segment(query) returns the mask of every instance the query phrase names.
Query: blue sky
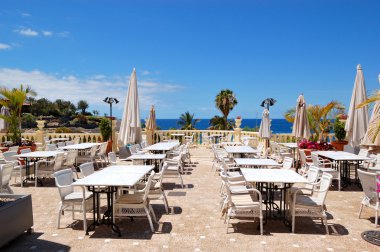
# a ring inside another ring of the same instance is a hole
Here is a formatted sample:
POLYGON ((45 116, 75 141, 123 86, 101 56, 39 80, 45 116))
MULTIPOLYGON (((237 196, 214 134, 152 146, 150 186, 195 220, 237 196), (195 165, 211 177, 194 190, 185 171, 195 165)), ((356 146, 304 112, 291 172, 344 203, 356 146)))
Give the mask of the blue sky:
POLYGON ((158 118, 178 118, 180 114, 188 110, 200 118, 208 118, 220 113, 215 109, 214 98, 221 89, 228 88, 234 91, 239 103, 231 113, 231 117, 255 118, 263 110, 259 105, 264 98, 272 97, 278 100, 271 110, 271 118, 282 118, 283 112, 295 105, 298 94, 303 93, 309 104, 325 104, 332 100, 342 101, 348 108, 356 72, 356 65, 360 63, 363 69, 369 94, 380 87, 377 79, 380 72, 380 1, 358 0, 339 0, 225 1, 117 1, 113 0, 93 1, 34 1, 2 0, 0 11, 0 85, 11 87, 22 83, 31 85, 40 96, 53 100, 61 98, 76 102, 81 99, 88 100, 91 110, 96 109, 103 113, 108 112, 108 107, 101 100, 109 95, 119 98, 122 102, 115 106, 114 113, 120 117, 127 90, 129 76, 135 66, 137 71, 140 96, 141 117, 146 118, 151 104, 155 104, 158 118))

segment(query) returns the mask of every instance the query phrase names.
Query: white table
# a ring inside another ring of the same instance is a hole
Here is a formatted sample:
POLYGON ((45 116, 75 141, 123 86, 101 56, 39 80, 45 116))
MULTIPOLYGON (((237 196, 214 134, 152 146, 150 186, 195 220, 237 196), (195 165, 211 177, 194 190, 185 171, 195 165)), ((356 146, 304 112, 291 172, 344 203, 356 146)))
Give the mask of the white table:
MULTIPOLYGON (((357 169, 359 169, 360 162, 372 160, 371 158, 363 156, 360 156, 352 153, 341 151, 316 151, 312 153, 314 153, 323 158, 326 158, 330 160, 335 161, 336 165, 340 167, 341 175, 341 177, 344 183, 343 186, 344 187, 348 184, 350 184, 350 163, 354 163, 355 165, 355 180, 358 185, 359 183, 357 172, 357 169)), ((334 167, 337 168, 339 167, 334 167)))
POLYGON ((241 146, 244 145, 240 142, 221 142, 220 144, 223 146, 241 146))
MULTIPOLYGON (((144 164, 149 165, 153 165, 153 161, 154 162, 155 170, 157 173, 160 169, 160 167, 161 161, 159 163, 157 162, 158 160, 162 160, 166 158, 166 154, 134 154, 123 160, 133 160, 132 161, 136 160, 140 160, 144 161, 144 164)), ((124 159, 120 159, 122 160, 124 159)))
POLYGON ((144 148, 143 150, 147 150, 156 153, 164 153, 171 150, 175 148, 179 145, 179 142, 159 142, 161 143, 157 143, 144 148))
POLYGON ((254 154, 259 153, 259 151, 249 146, 224 146, 224 148, 229 155, 232 156, 241 156, 243 154, 254 154))
POLYGON ((49 140, 54 143, 57 142, 66 141, 70 139, 68 138, 53 138, 49 140))
POLYGON ((120 229, 112 221, 113 194, 116 192, 118 187, 131 187, 141 180, 145 175, 155 167, 152 165, 146 166, 124 165, 117 165, 115 166, 111 166, 78 180, 73 183, 74 186, 81 186, 83 190, 83 197, 85 194, 86 187, 94 194, 93 201, 93 209, 94 207, 93 216, 94 222, 89 226, 87 228, 86 235, 90 234, 87 232, 94 230, 96 225, 103 224, 103 222, 99 222, 100 218, 98 196, 101 192, 95 188, 99 187, 107 187, 106 192, 108 200, 107 205, 108 220, 106 224, 111 225, 112 230, 117 233, 121 236, 120 229))
MULTIPOLYGON (((298 160, 298 155, 296 155, 298 147, 298 144, 293 142, 289 143, 278 143, 278 144, 283 146, 289 149, 291 149, 291 150, 293 154, 293 159, 295 163, 298 160), (297 156, 297 160, 296 159, 297 156)), ((297 165, 296 163, 296 167, 298 167, 297 165)))
POLYGON ((256 169, 242 168, 241 171, 246 181, 252 183, 256 183, 257 187, 261 192, 266 194, 266 199, 264 202, 266 205, 266 219, 274 216, 274 212, 277 211, 284 222, 284 223, 288 225, 285 214, 287 209, 286 208, 286 190, 290 188, 292 184, 297 183, 307 183, 307 179, 303 177, 297 173, 291 170, 279 169, 256 169), (277 189, 275 183, 283 184, 280 201, 280 207, 275 202, 274 193, 277 189))
POLYGON ((97 146, 101 144, 99 143, 79 143, 81 144, 76 144, 65 146, 60 147, 57 149, 68 150, 83 150, 90 149, 94 146, 97 146))
POLYGON ((277 166, 281 166, 281 164, 280 164, 274 160, 270 159, 266 159, 248 158, 235 158, 234 160, 237 166, 242 167, 260 167, 277 166))
POLYGON ((42 181, 37 178, 38 177, 32 178, 30 176, 30 160, 33 159, 35 160, 34 167, 34 175, 36 166, 35 168, 36 161, 38 161, 40 159, 47 158, 51 158, 56 156, 61 151, 34 151, 36 152, 32 152, 21 154, 15 155, 16 157, 21 158, 25 160, 26 176, 25 180, 20 183, 26 184, 29 180, 32 180, 37 179, 37 182, 41 185, 42 185, 42 181))

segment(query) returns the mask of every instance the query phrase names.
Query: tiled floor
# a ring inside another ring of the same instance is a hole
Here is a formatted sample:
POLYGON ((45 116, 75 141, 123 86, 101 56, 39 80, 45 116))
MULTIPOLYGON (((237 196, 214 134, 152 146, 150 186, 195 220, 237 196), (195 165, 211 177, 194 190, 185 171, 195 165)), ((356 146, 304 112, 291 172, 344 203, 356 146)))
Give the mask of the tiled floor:
MULTIPOLYGON (((118 222, 122 232, 121 239, 111 232, 110 228, 105 225, 99 227, 87 237, 84 233, 81 221, 73 221, 69 212, 61 218, 61 229, 56 228, 57 213, 59 198, 58 192, 54 185, 35 188, 31 186, 22 188, 13 185, 15 193, 32 193, 34 217, 34 231, 32 235, 24 234, 1 249, 8 251, 180 251, 379 251, 379 248, 362 240, 361 231, 374 229, 374 212, 368 209, 364 210, 362 219, 358 219, 357 215, 363 193, 358 188, 353 187, 341 192, 335 191, 329 192, 327 199, 327 207, 329 214, 329 227, 330 235, 325 235, 324 228, 319 220, 313 221, 308 218, 299 218, 296 222, 296 234, 292 234, 280 221, 270 220, 264 227, 264 235, 260 236, 257 227, 257 223, 250 220, 233 220, 227 235, 226 225, 221 217, 219 192, 220 180, 219 176, 210 171, 211 161, 209 149, 199 147, 191 149, 193 164, 187 167, 187 172, 182 176, 186 185, 184 189, 179 186, 177 179, 164 179, 165 187, 170 207, 170 214, 164 214, 164 208, 160 201, 152 202, 159 222, 156 226, 156 232, 151 234, 147 219, 125 220, 118 222)), ((6 228, 6 224, 2 223, 0 228, 6 228)))

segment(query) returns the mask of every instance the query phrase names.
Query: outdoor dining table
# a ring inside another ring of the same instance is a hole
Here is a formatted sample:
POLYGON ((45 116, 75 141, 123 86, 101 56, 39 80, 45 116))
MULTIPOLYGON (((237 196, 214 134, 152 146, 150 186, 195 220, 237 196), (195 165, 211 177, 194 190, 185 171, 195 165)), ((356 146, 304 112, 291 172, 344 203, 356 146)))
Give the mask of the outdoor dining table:
POLYGON ((255 154, 259 153, 259 151, 249 146, 224 146, 224 148, 230 157, 240 157, 243 155, 255 154))
POLYGON ((351 153, 342 151, 316 151, 312 153, 314 153, 323 158, 329 159, 329 160, 333 161, 333 165, 335 162, 335 167, 332 168, 338 169, 338 167, 340 168, 341 176, 342 181, 344 182, 343 187, 344 187, 351 183, 350 180, 351 164, 354 164, 355 168, 355 180, 357 184, 359 184, 357 171, 359 168, 361 162, 369 160, 373 160, 369 157, 361 156, 351 153))
POLYGON ((83 150, 90 149, 94 146, 97 146, 101 144, 99 143, 79 143, 81 144, 76 144, 64 146, 58 148, 58 149, 65 150, 83 150))
POLYGON ((237 166, 240 167, 252 167, 265 168, 274 166, 274 167, 282 165, 272 159, 268 159, 250 158, 234 158, 234 160, 237 166))
POLYGON ((122 160, 130 160, 134 161, 137 160, 143 161, 145 165, 154 165, 155 167, 155 172, 159 172, 162 161, 163 160, 166 158, 166 154, 134 154, 125 159, 119 159, 122 160))
POLYGON ((278 143, 278 144, 283 146, 291 150, 293 154, 293 158, 294 162, 296 165, 296 167, 298 167, 297 163, 298 157, 297 152, 298 148, 298 144, 294 142, 289 142, 291 143, 278 143))
POLYGON ((175 148, 178 146, 179 146, 179 142, 160 142, 146 147, 142 150, 147 150, 153 153, 158 154, 162 154, 174 149, 175 148))
POLYGON ((256 169, 242 168, 241 171, 245 179, 249 183, 256 183, 257 187, 260 192, 264 194, 264 203, 266 206, 266 222, 269 217, 274 217, 274 211, 277 211, 280 217, 286 225, 291 225, 286 219, 286 191, 295 183, 308 183, 306 178, 291 170, 279 169, 256 169), (281 189, 280 205, 278 206, 275 202, 274 194, 277 189, 281 189), (278 188, 277 183, 283 184, 283 188, 278 188))
POLYGON ((43 185, 42 181, 35 176, 34 178, 30 177, 30 164, 31 160, 34 160, 34 173, 35 175, 36 167, 36 162, 41 159, 48 158, 52 158, 56 156, 60 151, 37 151, 33 152, 30 152, 16 155, 16 157, 23 159, 24 159, 25 163, 26 174, 26 178, 22 182, 23 185, 29 181, 30 180, 34 180, 36 179, 38 184, 42 186, 43 185))
POLYGON ((88 235, 90 231, 94 230, 97 225, 106 224, 111 227, 114 232, 118 233, 119 237, 121 236, 121 232, 119 228, 112 220, 113 197, 118 187, 132 187, 138 182, 150 171, 155 167, 152 165, 115 165, 103 169, 88 176, 77 180, 71 185, 76 186, 81 186, 83 190, 83 196, 85 196, 86 188, 93 193, 93 223, 88 226, 86 230, 86 235, 88 235), (102 193, 107 193, 107 209, 103 217, 103 221, 100 220, 100 209, 99 194, 102 193), (106 187, 106 189, 100 190, 96 188, 106 187), (107 220, 104 220, 106 216, 107 220))

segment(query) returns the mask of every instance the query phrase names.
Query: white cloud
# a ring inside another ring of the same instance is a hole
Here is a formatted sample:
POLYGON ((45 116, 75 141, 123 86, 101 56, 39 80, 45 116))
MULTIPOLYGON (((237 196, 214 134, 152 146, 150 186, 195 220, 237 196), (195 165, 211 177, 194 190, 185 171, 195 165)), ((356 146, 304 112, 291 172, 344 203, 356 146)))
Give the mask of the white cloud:
POLYGON ((14 31, 20 34, 21 35, 26 36, 30 36, 34 37, 39 35, 40 34, 36 31, 29 28, 21 28, 23 29, 16 30, 14 31))
MULTIPOLYGON (((62 76, 55 74, 42 72, 38 70, 26 71, 20 69, 0 68, 0 86, 13 87, 18 87, 21 83, 32 87, 38 94, 37 98, 45 97, 50 100, 62 99, 69 100, 75 104, 80 100, 84 99, 89 103, 91 107, 104 107, 104 112, 108 112, 108 107, 104 104, 103 100, 106 96, 118 98, 122 104, 124 103, 128 87, 129 77, 97 75, 90 77, 82 78, 72 75, 62 76)), ((160 97, 163 93, 180 91, 182 87, 178 85, 174 85, 142 80, 138 80, 139 90, 139 95, 140 107, 142 111, 148 111, 152 104, 166 104, 160 97)), ((114 109, 120 112, 123 106, 118 106, 114 109)))
POLYGON ((141 74, 143 75, 141 76, 145 76, 150 74, 150 71, 146 70, 143 70, 141 74))
POLYGON ((53 34, 53 32, 49 31, 41 31, 42 35, 45 36, 52 36, 53 34))
POLYGON ((31 17, 31 14, 26 12, 22 12, 21 15, 23 17, 31 17))
POLYGON ((7 44, 1 43, 0 44, 0 50, 6 50, 11 49, 11 46, 7 44))

